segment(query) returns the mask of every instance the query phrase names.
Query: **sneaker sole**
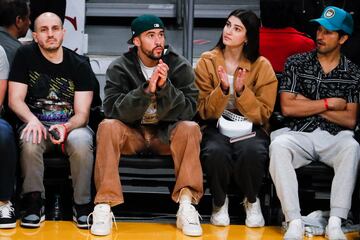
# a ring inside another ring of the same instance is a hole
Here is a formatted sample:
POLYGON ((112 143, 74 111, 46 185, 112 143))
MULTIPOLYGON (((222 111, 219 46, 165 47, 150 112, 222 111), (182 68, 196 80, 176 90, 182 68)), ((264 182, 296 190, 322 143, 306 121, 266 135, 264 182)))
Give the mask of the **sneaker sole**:
POLYGON ((73 221, 78 228, 82 229, 86 229, 90 227, 92 225, 90 224, 88 225, 87 223, 81 224, 78 223, 75 216, 73 216, 73 221))
POLYGON ((91 228, 90 230, 91 234, 98 236, 105 236, 110 235, 111 231, 110 229, 110 232, 107 233, 103 232, 99 232, 95 231, 91 228))
POLYGON ((177 221, 176 220, 176 225, 179 230, 181 230, 184 235, 194 237, 202 236, 202 229, 201 232, 193 233, 195 232, 184 232, 181 224, 177 221))
POLYGON ((250 224, 246 222, 248 221, 245 221, 245 225, 248 227, 252 228, 263 227, 265 226, 265 222, 263 219, 260 223, 256 224, 250 224))
POLYGON ((19 224, 23 227, 28 228, 36 228, 40 227, 40 225, 44 220, 45 222, 45 216, 43 216, 40 218, 40 222, 38 223, 28 223, 22 222, 19 224))
MULTIPOLYGON (((325 231, 325 239, 330 239, 328 235, 327 231, 325 231)), ((345 240, 348 238, 344 237, 346 238, 335 238, 341 240, 345 240)))
POLYGON ((0 229, 4 229, 15 228, 16 226, 16 222, 13 223, 1 224, 0 225, 0 229))
POLYGON ((219 223, 215 221, 211 218, 210 219, 210 223, 215 226, 220 226, 225 227, 230 225, 230 221, 229 221, 225 223, 219 223))

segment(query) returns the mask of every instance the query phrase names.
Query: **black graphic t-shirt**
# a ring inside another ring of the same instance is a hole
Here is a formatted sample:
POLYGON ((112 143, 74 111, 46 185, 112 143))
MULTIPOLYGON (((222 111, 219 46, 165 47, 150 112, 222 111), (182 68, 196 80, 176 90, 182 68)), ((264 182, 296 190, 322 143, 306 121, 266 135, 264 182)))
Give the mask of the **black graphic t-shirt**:
POLYGON ((85 58, 68 49, 63 47, 64 53, 62 62, 57 65, 47 60, 41 53, 38 45, 34 43, 29 45, 19 48, 15 57, 9 76, 9 81, 23 83, 28 85, 27 94, 25 101, 34 115, 42 122, 47 125, 66 122, 74 115, 74 97, 75 91, 93 91, 94 88, 92 79, 95 78, 94 74, 91 69, 90 65, 85 58))
MULTIPOLYGON (((288 92, 302 95, 310 99, 315 100, 334 97, 345 99, 347 103, 359 103, 359 91, 360 71, 357 66, 344 56, 341 56, 340 63, 337 67, 327 74, 324 73, 320 64, 317 58, 316 51, 304 53, 295 55, 289 58, 286 63, 283 75, 279 82, 280 92, 288 92)), ((337 124, 329 121, 318 115, 313 115, 313 116, 297 118, 293 117, 286 119, 286 126, 295 131, 311 132, 318 128, 325 130, 334 135, 341 131, 347 129, 337 124)))

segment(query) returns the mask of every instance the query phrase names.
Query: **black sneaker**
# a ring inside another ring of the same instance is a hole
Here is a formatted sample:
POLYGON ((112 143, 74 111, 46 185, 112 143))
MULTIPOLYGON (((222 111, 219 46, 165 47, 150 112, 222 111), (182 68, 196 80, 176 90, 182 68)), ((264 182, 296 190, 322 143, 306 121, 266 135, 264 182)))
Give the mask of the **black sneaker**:
POLYGON ((0 229, 9 228, 15 228, 16 226, 16 220, 14 208, 13 209, 12 204, 9 200, 7 203, 1 206, 0 207, 0 229))
POLYGON ((19 224, 23 227, 30 228, 35 228, 40 227, 40 223, 44 221, 45 219, 45 212, 44 201, 41 197, 41 193, 39 192, 30 192, 32 193, 27 193, 24 197, 25 202, 27 205, 27 207, 24 214, 21 219, 21 224, 19 224))
POLYGON ((91 203, 81 205, 75 204, 74 203, 73 210, 73 220, 78 228, 88 228, 91 226, 92 222, 92 218, 89 218, 89 223, 88 221, 88 217, 90 213, 91 213, 93 208, 93 204, 90 202, 91 203))

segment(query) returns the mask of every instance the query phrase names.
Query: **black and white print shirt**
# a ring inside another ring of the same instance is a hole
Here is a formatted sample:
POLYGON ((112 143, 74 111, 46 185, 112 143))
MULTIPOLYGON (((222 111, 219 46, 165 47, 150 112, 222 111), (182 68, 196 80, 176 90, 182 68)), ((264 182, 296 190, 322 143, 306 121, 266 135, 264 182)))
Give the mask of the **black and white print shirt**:
MULTIPOLYGON (((315 100, 334 97, 345 99, 348 103, 359 103, 359 92, 360 68, 344 56, 341 56, 340 64, 328 74, 324 73, 317 57, 316 51, 314 51, 290 56, 287 60, 283 74, 279 82, 279 92, 288 92, 302 95, 310 99, 315 100)), ((318 115, 312 115, 314 116, 296 118, 292 117, 286 119, 286 126, 295 131, 311 132, 318 128, 325 130, 334 135, 343 130, 348 130, 347 128, 340 126, 325 119, 318 115)))

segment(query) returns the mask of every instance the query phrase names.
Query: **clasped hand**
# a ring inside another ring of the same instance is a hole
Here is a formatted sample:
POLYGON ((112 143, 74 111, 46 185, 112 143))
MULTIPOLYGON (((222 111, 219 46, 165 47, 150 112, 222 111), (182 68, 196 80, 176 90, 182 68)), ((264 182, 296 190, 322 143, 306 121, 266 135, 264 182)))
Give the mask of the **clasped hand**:
POLYGON ((165 85, 168 75, 169 66, 160 59, 158 64, 155 70, 152 75, 148 81, 148 86, 146 90, 144 91, 151 93, 155 93, 157 88, 161 88, 165 85))

